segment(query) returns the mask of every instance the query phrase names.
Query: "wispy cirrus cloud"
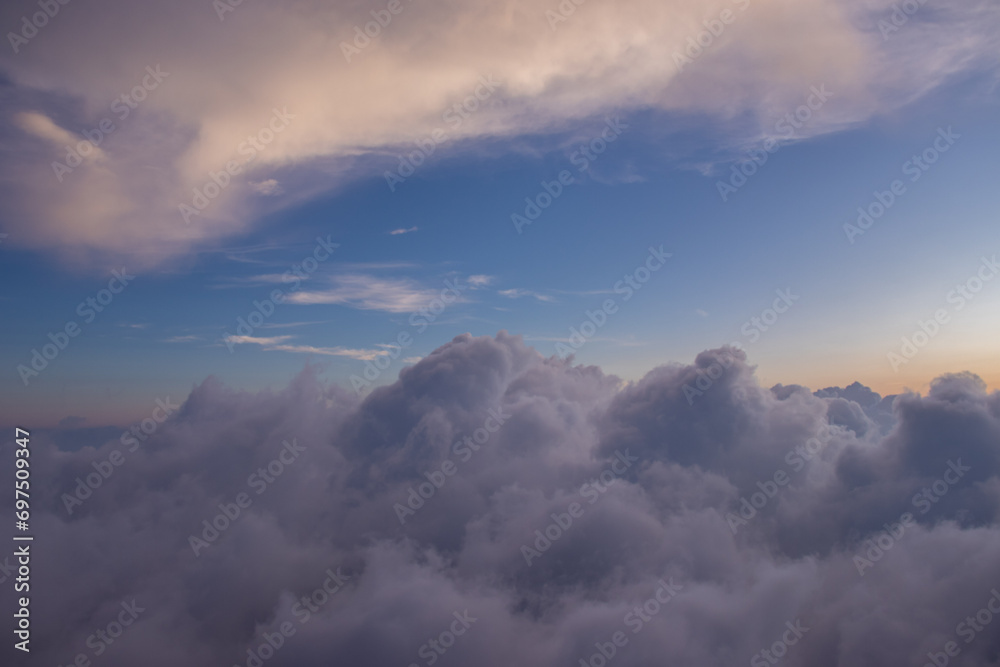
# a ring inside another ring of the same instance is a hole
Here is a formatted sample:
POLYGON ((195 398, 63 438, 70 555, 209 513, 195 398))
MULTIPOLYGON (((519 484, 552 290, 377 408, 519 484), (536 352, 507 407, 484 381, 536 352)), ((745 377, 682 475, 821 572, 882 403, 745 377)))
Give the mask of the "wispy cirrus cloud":
POLYGON ((498 294, 507 298, 513 299, 517 299, 525 297, 531 297, 543 302, 555 302, 555 297, 530 290, 518 288, 514 288, 512 289, 502 290, 498 291, 498 294))
POLYGON ((361 361, 370 361, 389 353, 383 350, 356 349, 340 347, 321 347, 306 345, 291 344, 285 341, 293 340, 293 336, 258 337, 230 335, 223 340, 229 345, 250 344, 260 346, 266 351, 277 351, 295 353, 345 357, 361 361))
POLYGON ((408 269, 416 269, 421 267, 420 262, 410 261, 386 261, 374 262, 348 262, 338 263, 336 267, 345 272, 354 272, 359 273, 384 270, 388 271, 408 269))
POLYGON ((467 282, 473 289, 477 289, 491 285, 495 280, 494 276, 480 274, 468 276, 467 282))
POLYGON ((424 307, 439 295, 440 290, 430 289, 422 286, 412 279, 382 278, 364 274, 350 274, 331 277, 331 287, 324 289, 298 292, 287 297, 290 303, 305 305, 315 305, 319 304, 340 305, 362 310, 374 310, 392 313, 408 313, 415 312, 424 307))
POLYGON ((182 343, 193 342, 198 341, 203 339, 199 336, 193 335, 179 335, 177 336, 173 336, 162 340, 162 342, 171 343, 182 343))
MULTIPOLYGON (((16 125, 25 131, 56 146, 73 145, 80 141, 79 137, 59 126, 50 117, 38 112, 30 111, 15 114, 13 119, 16 125)), ((86 154, 79 153, 83 159, 89 161, 97 161, 104 157, 104 153, 98 145, 92 145, 89 150, 85 150, 86 154)))
POLYGON ((268 322, 260 326, 260 328, 265 329, 295 328, 312 325, 325 323, 330 320, 318 320, 316 321, 307 321, 285 322, 268 322))
POLYGON ((409 228, 400 228, 390 231, 388 235, 402 235, 418 231, 418 226, 414 226, 409 228))

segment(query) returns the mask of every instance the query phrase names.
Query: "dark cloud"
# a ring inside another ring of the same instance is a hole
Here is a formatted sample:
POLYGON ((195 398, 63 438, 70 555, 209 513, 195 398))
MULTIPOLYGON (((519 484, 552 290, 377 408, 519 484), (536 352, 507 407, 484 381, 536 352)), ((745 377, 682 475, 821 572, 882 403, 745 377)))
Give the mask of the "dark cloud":
MULTIPOLYGON (((130 451, 116 433, 77 449, 63 446, 53 432, 32 439, 35 501, 32 588, 34 641, 29 665, 69 665, 80 652, 100 666, 248 665, 263 645, 264 665, 406 665, 448 664, 568 666, 614 649, 614 666, 768 664, 764 649, 787 665, 922 665, 954 640, 965 665, 997 665, 1000 618, 974 632, 968 624, 1000 585, 1000 395, 969 373, 938 378, 927 396, 908 394, 886 399, 858 384, 812 392, 798 385, 761 388, 743 353, 727 348, 703 352, 692 365, 670 364, 627 386, 597 369, 543 356, 504 332, 493 338, 458 337, 362 400, 342 388, 324 385, 309 367, 285 390, 246 394, 208 378, 154 434, 130 451), (102 639, 133 599, 138 618, 111 644, 102 639), (64 500, 87 476, 101 485, 68 512, 64 500), (122 452, 121 466, 106 467, 115 449, 122 452)), ((8 640, 2 649, 5 665, 15 657, 8 640)))

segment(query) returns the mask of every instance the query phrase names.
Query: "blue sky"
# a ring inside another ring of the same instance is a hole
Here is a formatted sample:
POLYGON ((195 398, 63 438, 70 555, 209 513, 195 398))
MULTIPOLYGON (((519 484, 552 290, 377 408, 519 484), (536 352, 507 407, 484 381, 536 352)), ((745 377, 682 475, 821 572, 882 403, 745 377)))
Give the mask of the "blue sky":
MULTIPOLYGON (((353 665, 708 665, 942 665, 960 652, 964 665, 997 666, 997 564, 1000 560, 1000 187, 1000 2, 992 0, 183 0, 9 0, 0 4, 0 426, 0 460, 17 461, 19 568, 35 553, 36 577, 18 600, 18 643, 0 650, 0 665, 34 638, 34 663, 118 666, 327 665, 332 654, 353 665)), ((12 564, 0 556, 0 584, 12 564)))
MULTIPOLYGON (((987 283, 911 360, 894 369, 886 357, 942 306, 955 285, 966 282, 998 249, 995 156, 999 138, 995 70, 978 63, 936 78, 934 85, 888 79, 878 84, 908 91, 872 105, 840 64, 830 76, 830 100, 818 102, 791 137, 778 121, 807 102, 816 85, 796 77, 720 111, 713 94, 698 92, 681 110, 648 103, 595 104, 584 114, 547 110, 560 121, 537 125, 502 117, 511 90, 494 91, 461 123, 436 112, 415 130, 379 140, 383 148, 339 153, 339 162, 319 159, 300 146, 268 165, 270 174, 244 172, 250 193, 234 204, 221 199, 186 226, 173 214, 170 235, 140 232, 141 219, 72 241, 60 238, 58 225, 40 240, 14 218, 23 203, 8 207, 2 266, 6 322, 0 341, 7 367, 0 390, 13 411, 50 422, 77 415, 97 424, 141 416, 159 395, 181 397, 210 373, 237 387, 281 386, 311 361, 323 364, 326 379, 347 385, 403 331, 415 336, 374 384, 390 383, 400 370, 462 332, 488 336, 507 329, 547 355, 609 297, 620 306, 575 357, 633 381, 658 364, 690 360, 704 349, 736 341, 745 345, 763 383, 808 383, 812 388, 860 381, 884 393, 923 388, 942 371, 973 370, 997 386, 999 282, 987 283), (274 288, 291 289, 281 276, 314 252, 318 237, 338 245, 286 302, 243 340, 225 340, 274 288), (81 332, 26 386, 19 369, 69 321, 80 322, 81 332), (446 129, 446 139, 413 175, 389 188, 385 174, 435 129, 446 129), (843 228, 898 178, 906 190, 870 228, 850 239, 843 228), (79 303, 97 294, 121 266, 136 277, 91 323, 76 311, 79 303), (613 288, 660 246, 672 256, 627 302, 613 288), (518 230, 511 219, 563 172, 573 179, 533 223, 518 230), (430 304, 450 279, 468 287, 422 332, 411 324, 411 312, 430 304), (767 137, 777 138, 765 163, 723 202, 718 183, 762 150, 767 137), (772 305, 777 290, 788 290, 798 298, 758 339, 743 326, 772 305), (940 133, 951 138, 935 163, 917 173, 906 163, 933 146, 940 133), (602 134, 612 139, 601 154, 582 162, 580 148, 602 134)), ((38 116, 47 104, 52 118, 97 119, 100 115, 42 98, 36 74, 43 65, 23 59, 8 64, 8 91, 23 127, 59 135, 38 116)), ((139 108, 136 123, 162 124, 166 106, 139 108)), ((121 143, 104 147, 126 151, 140 139, 122 120, 121 143)), ((690 65, 685 77, 721 70, 706 57, 690 65)), ((166 96, 183 74, 178 67, 148 99, 166 96)), ((301 116, 306 101, 288 106, 301 116)), ((677 86, 695 86, 678 75, 677 86)))

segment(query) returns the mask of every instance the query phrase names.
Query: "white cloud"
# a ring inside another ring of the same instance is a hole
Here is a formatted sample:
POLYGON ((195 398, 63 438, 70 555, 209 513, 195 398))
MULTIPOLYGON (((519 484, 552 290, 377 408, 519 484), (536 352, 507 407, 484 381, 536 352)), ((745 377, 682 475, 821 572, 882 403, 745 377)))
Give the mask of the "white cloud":
POLYGON ((233 335, 229 335, 224 338, 229 342, 235 344, 277 345, 293 337, 288 335, 272 337, 260 337, 233 335))
POLYGON ((319 347, 304 345, 288 344, 284 342, 290 340, 293 336, 261 337, 228 335, 225 339, 229 344, 252 344, 260 346, 267 351, 279 351, 295 353, 315 354, 329 356, 340 356, 362 361, 369 361, 389 353, 379 350, 354 349, 339 347, 319 347))
POLYGON ((516 299, 524 297, 532 297, 540 301, 547 302, 551 302, 555 301, 554 297, 526 289, 514 288, 515 289, 510 289, 498 291, 498 294, 507 298, 516 299))
POLYGON ((277 322, 269 322, 264 324, 259 327, 263 329, 274 328, 293 328, 325 323, 329 320, 320 320, 318 321, 303 321, 283 323, 277 322))
MULTIPOLYGON (((222 23, 203 0, 136 6, 123 0, 95 0, 90 11, 48 24, 22 54, 0 53, 0 66, 13 81, 4 103, 15 128, 7 158, 0 158, 0 182, 11 222, 10 244, 55 251, 92 265, 128 254, 139 265, 157 264, 250 229, 261 218, 361 176, 378 176, 413 141, 445 126, 450 140, 432 159, 449 150, 476 151, 481 140, 577 129, 614 111, 648 110, 742 120, 718 135, 738 144, 760 139, 780 116, 799 105, 810 85, 826 84, 835 95, 807 130, 814 135, 839 130, 896 109, 963 72, 995 68, 1000 10, 994 2, 976 1, 928 7, 885 41, 876 26, 893 12, 891 0, 753 0, 742 13, 739 3, 717 0, 624 0, 614 3, 589 3, 552 31, 545 15, 558 5, 517 0, 475 0, 411 6, 349 63, 339 44, 353 39, 353 26, 372 20, 367 9, 354 3, 305 0, 288 7, 245 2, 222 23), (115 120, 114 135, 60 183, 53 175, 52 161, 64 158, 62 145, 105 117, 115 120), (234 160, 246 160, 247 138, 256 134, 271 139, 187 226, 178 211, 234 160), (693 62, 679 71, 674 59, 724 8, 736 12, 736 20, 693 62), (126 119, 109 112, 111 102, 143 81, 146 64, 170 73, 126 119), (486 102, 454 129, 442 121, 444 111, 473 94, 485 79, 492 90, 486 102), (275 108, 294 116, 280 134, 268 130, 275 108), (284 198, 258 197, 279 187, 287 192, 284 198)), ((5 25, 18 24, 21 10, 4 7, 5 25)))
POLYGON ((258 182, 254 182, 250 183, 251 189, 258 194, 265 196, 275 196, 283 193, 284 190, 276 179, 271 178, 258 182))
POLYGON ((440 295, 440 290, 427 289, 408 279, 379 278, 363 274, 337 275, 330 280, 334 284, 326 290, 303 291, 289 295, 288 302, 303 305, 328 304, 341 305, 363 310, 375 310, 393 313, 407 313, 414 312, 426 306, 440 295))
POLYGON ((488 286, 494 282, 494 276, 478 274, 476 275, 472 275, 467 278, 467 281, 473 289, 488 286))
POLYGON ((14 122, 22 129, 38 137, 50 142, 60 149, 73 148, 84 161, 96 160, 103 156, 101 149, 92 142, 87 140, 82 135, 75 135, 60 127, 44 114, 36 112, 23 112, 14 115, 14 122))

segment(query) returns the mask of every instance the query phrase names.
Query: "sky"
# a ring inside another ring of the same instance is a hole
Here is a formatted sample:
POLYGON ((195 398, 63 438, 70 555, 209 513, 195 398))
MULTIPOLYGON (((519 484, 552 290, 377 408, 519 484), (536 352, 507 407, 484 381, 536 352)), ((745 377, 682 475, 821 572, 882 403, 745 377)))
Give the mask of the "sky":
MULTIPOLYGON (((183 396, 209 374, 246 389, 283 385, 309 362, 320 361, 329 380, 363 391, 395 380, 399 371, 459 334, 517 333, 543 354, 564 356, 573 331, 634 271, 654 246, 672 256, 574 355, 578 363, 597 365, 628 381, 722 343, 744 343, 764 383, 800 382, 816 389, 859 381, 883 393, 925 389, 939 373, 971 370, 997 386, 997 283, 947 302, 995 253, 996 188, 990 187, 997 126, 995 6, 973 2, 896 14, 889 3, 740 2, 587 4, 572 12, 516 3, 468 3, 430 8, 405 2, 369 42, 356 36, 381 10, 348 3, 281 6, 186 3, 136 12, 110 2, 98 11, 67 4, 29 39, 11 37, 3 61, 4 130, 2 247, 7 321, 0 343, 7 364, 0 391, 15 413, 50 426, 69 416, 96 424, 128 422, 161 395, 183 396), (236 328, 276 287, 297 292, 238 342, 236 328), (405 330, 414 339, 370 385, 353 380, 405 330), (432 303, 448 279, 469 286, 433 320, 414 328, 409 318, 432 303), (949 319, 903 364, 891 359, 940 307, 949 319), (98 294, 122 267, 135 278, 100 311, 77 306, 98 294), (765 329, 750 322, 772 305, 777 290, 791 290, 795 305, 765 329), (82 329, 43 369, 42 347, 74 320, 82 329), (298 278, 284 275, 311 255, 320 238, 337 249, 298 278), (859 208, 880 211, 879 192, 890 208, 859 229, 859 208), (637 31, 636 16, 657 17, 637 31)), ((4 9, 5 24, 16 25, 29 8, 15 3, 4 9)))
POLYGON ((0 211, 0 472, 15 550, 0 552, 0 664, 21 666, 448 667, 644 667, 658 665, 785 667, 997 665, 1000 645, 1000 199, 995 158, 1000 147, 1000 8, 994 0, 277 0, 180 0, 173 2, 10 0, 0 10, 0 211))

